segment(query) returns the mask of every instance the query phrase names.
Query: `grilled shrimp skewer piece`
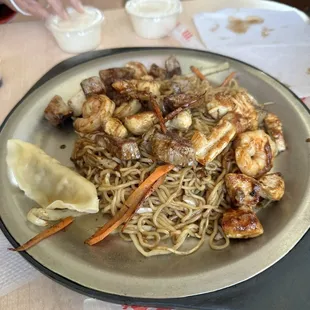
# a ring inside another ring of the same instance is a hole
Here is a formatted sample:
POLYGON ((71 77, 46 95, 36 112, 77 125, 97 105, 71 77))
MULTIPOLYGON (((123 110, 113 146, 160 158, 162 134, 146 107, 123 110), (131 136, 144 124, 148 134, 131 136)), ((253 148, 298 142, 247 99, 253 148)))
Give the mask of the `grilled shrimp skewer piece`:
POLYGON ((155 96, 159 96, 160 94, 160 83, 159 81, 151 80, 123 80, 121 81, 117 81, 112 84, 112 87, 116 90, 122 93, 129 93, 142 92, 146 92, 151 94, 155 96))
POLYGON ((83 104, 82 113, 82 118, 75 119, 74 125, 75 129, 80 132, 87 133, 91 133, 99 130, 102 128, 106 133, 116 137, 125 138, 128 134, 127 130, 120 120, 112 117, 115 109, 115 103, 106 96, 104 95, 94 95, 88 98, 86 102, 83 104))
POLYGON ((276 145, 266 133, 262 130, 252 131, 246 132, 239 134, 237 138, 234 143, 235 150, 235 154, 236 162, 241 172, 249 176, 254 178, 258 178, 270 171, 273 165, 273 160, 277 153, 276 145))
POLYGON ((285 143, 283 131, 282 124, 280 120, 276 115, 272 113, 268 113, 266 117, 264 119, 264 123, 266 130, 271 137, 275 142, 277 146, 278 151, 281 152, 285 150, 286 148, 286 143, 285 143))

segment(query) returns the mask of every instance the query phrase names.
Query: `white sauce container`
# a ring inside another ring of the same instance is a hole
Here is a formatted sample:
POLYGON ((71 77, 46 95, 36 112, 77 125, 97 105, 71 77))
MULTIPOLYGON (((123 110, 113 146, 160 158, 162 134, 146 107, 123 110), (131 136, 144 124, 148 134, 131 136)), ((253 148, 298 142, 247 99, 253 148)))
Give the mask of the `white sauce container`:
POLYGON ((180 0, 131 0, 126 3, 126 10, 129 15, 134 29, 137 34, 141 37, 148 39, 158 39, 166 36, 176 27, 180 13, 182 12, 182 6, 180 0))
POLYGON ((47 28, 51 31, 60 48, 67 53, 80 53, 93 50, 100 45, 101 39, 101 28, 104 17, 102 12, 96 8, 84 6, 84 14, 79 13, 72 8, 71 7, 67 9, 70 18, 68 20, 64 20, 57 16, 51 16, 47 19, 46 24, 47 28))

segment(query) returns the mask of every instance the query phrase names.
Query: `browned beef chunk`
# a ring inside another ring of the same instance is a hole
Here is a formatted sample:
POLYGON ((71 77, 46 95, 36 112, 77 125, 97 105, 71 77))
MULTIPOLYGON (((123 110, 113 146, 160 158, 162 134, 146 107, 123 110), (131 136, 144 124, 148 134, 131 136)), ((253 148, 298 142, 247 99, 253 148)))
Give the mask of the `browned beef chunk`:
POLYGON ((135 74, 135 70, 131 68, 124 67, 122 68, 113 68, 101 70, 99 72, 100 77, 106 89, 106 93, 108 97, 114 101, 117 106, 118 106, 122 103, 128 101, 128 97, 127 95, 123 95, 121 94, 112 87, 113 83, 119 80, 129 80, 133 79, 135 74))
POLYGON ((133 139, 124 139, 107 135, 103 136, 97 137, 104 140, 104 144, 110 153, 112 154, 116 157, 122 160, 135 160, 140 158, 141 157, 139 148, 137 142, 133 139))
POLYGON ((165 79, 167 75, 167 71, 163 68, 160 67, 155 64, 152 64, 150 68, 149 74, 155 78, 156 79, 164 80, 165 79))
POLYGON ((176 58, 176 57, 172 55, 166 60, 165 64, 167 72, 167 77, 170 78, 174 76, 175 75, 181 75, 182 73, 180 64, 176 58))
POLYGON ((81 82, 81 86, 83 90, 86 97, 88 97, 95 94, 105 94, 106 92, 105 87, 100 78, 96 76, 95 76, 85 79, 81 82))
POLYGON ((195 152, 190 142, 190 141, 184 139, 176 136, 172 136, 171 134, 167 135, 162 134, 157 132, 154 135, 152 139, 152 152, 155 157, 160 160, 164 162, 172 164, 178 166, 190 166, 194 164, 195 160, 195 152))
POLYGON ((73 115, 73 112, 66 102, 65 103, 61 97, 57 95, 55 95, 50 102, 46 108, 45 107, 44 114, 45 118, 54 126, 57 126, 63 123, 65 120, 73 115))

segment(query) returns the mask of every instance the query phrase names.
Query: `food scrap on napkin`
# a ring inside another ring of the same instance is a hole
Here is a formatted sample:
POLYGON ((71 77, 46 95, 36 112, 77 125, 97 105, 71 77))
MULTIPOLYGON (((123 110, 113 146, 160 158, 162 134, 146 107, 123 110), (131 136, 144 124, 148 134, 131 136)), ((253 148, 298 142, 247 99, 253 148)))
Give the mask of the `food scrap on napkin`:
POLYGON ((194 16, 194 22, 203 43, 207 50, 235 58, 255 66, 276 78, 287 86, 300 97, 310 97, 310 24, 305 22, 303 18, 294 11, 276 11, 261 9, 247 9, 226 9, 212 13, 199 13, 194 16))

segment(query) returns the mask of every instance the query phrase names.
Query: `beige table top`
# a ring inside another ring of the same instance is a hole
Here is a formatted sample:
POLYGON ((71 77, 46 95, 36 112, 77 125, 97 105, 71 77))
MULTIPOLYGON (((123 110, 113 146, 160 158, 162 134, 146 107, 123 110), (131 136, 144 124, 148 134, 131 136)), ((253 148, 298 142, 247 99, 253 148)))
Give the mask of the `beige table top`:
MULTIPOLYGON (((59 62, 72 56, 61 51, 49 33, 44 27, 42 22, 20 22, 0 26, 0 47, 1 71, 3 78, 3 85, 0 89, 0 124, 12 108, 41 76, 59 62)), ((86 297, 65 288, 43 276, 39 276, 36 280, 14 291, 0 299, 0 309, 7 310, 24 309, 38 310, 49 309, 83 309, 83 302, 86 297)), ((141 46, 179 46, 178 42, 169 37, 158 40, 148 40, 140 38, 134 33, 127 15, 123 9, 104 11, 106 22, 103 29, 103 38, 99 49, 118 47, 141 46)), ((183 1, 184 9, 180 19, 181 23, 185 24, 193 33, 197 35, 192 19, 195 13, 203 11, 214 11, 227 7, 261 7, 261 2, 257 0, 219 0, 213 1, 205 0, 183 1)))

